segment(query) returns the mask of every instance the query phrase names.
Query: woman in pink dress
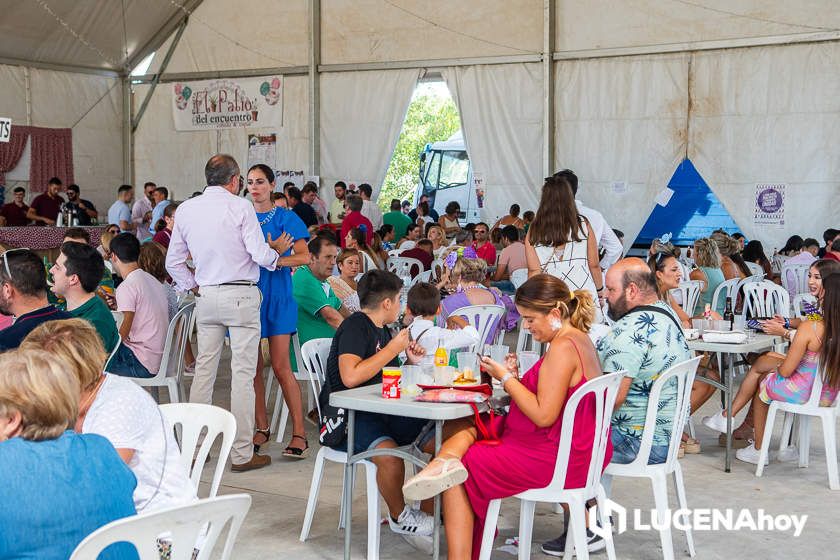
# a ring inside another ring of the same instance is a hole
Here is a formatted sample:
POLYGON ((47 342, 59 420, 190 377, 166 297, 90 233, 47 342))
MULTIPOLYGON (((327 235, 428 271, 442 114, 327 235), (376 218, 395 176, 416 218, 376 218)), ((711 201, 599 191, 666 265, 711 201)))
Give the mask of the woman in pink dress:
MULTIPOLYGON (((490 432, 499 434, 501 444, 492 446, 478 444, 477 430, 472 420, 463 420, 449 425, 447 431, 450 436, 444 443, 437 457, 424 469, 404 485, 403 492, 407 500, 426 499, 442 492, 449 560, 460 560, 478 557, 489 500, 512 496, 525 490, 545 487, 552 479, 557 457, 563 412, 568 398, 588 380, 601 375, 601 367, 594 346, 587 335, 594 316, 594 305, 586 290, 571 292, 562 281, 552 275, 540 274, 531 278, 516 291, 516 305, 523 319, 522 328, 528 329, 537 341, 550 343, 549 351, 519 380, 515 356, 509 354, 504 365, 482 357, 482 364, 512 397, 509 415, 495 419, 490 432)), ((566 480, 566 488, 582 487, 585 483, 594 437, 595 401, 591 395, 581 402, 577 410, 566 480)), ((610 462, 611 447, 605 458, 604 466, 610 462)))

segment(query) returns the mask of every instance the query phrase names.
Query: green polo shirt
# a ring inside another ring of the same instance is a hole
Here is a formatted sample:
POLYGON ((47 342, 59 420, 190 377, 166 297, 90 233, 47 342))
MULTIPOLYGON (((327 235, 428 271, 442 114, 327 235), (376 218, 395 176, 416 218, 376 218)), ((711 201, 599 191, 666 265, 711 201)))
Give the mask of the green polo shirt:
POLYGON ((87 302, 68 313, 78 318, 85 319, 93 325, 102 340, 106 353, 110 354, 116 346, 119 340, 119 336, 115 321, 111 312, 101 298, 97 296, 93 296, 87 302))
POLYGON ((337 310, 341 307, 341 300, 337 298, 327 282, 323 282, 314 276, 308 266, 301 266, 292 277, 293 289, 293 296, 298 306, 297 330, 301 345, 310 340, 318 338, 332 338, 336 330, 324 320, 319 311, 327 306, 337 310))
POLYGON ((395 233, 394 243, 398 242, 401 238, 405 236, 407 227, 412 223, 412 220, 406 215, 399 211, 391 211, 383 215, 383 223, 393 225, 395 233))

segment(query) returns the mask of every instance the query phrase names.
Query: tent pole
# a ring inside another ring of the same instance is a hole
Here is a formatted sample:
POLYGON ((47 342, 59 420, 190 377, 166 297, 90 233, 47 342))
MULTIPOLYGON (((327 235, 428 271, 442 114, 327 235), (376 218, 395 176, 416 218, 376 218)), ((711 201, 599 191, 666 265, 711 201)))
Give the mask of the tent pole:
POLYGON ((123 180, 125 184, 133 184, 133 143, 131 89, 131 76, 128 74, 121 78, 122 84, 122 94, 123 128, 122 132, 123 140, 123 180))
POLYGON ((321 42, 320 28, 321 24, 320 5, 320 0, 309 0, 309 50, 308 69, 309 91, 309 155, 310 171, 312 175, 320 175, 320 78, 319 73, 321 42))
POLYGON ((132 122, 132 132, 135 132, 145 112, 153 94, 160 80, 161 75, 165 72, 179 42, 188 23, 188 19, 186 16, 179 26, 175 36, 169 47, 158 71, 154 76, 146 95, 137 113, 132 122))
POLYGON ((543 90, 543 175, 547 177, 554 173, 554 146, 555 130, 554 91, 553 60, 555 29, 554 0, 544 0, 543 50, 542 56, 543 90))

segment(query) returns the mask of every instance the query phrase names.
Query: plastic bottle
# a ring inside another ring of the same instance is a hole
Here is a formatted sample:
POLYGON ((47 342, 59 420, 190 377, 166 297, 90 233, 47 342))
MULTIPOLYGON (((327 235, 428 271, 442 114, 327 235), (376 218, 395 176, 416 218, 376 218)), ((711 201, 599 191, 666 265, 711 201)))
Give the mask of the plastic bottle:
POLYGON ((438 343, 437 348, 434 354, 434 366, 439 367, 447 366, 449 363, 447 352, 442 343, 441 339, 438 339, 438 343))

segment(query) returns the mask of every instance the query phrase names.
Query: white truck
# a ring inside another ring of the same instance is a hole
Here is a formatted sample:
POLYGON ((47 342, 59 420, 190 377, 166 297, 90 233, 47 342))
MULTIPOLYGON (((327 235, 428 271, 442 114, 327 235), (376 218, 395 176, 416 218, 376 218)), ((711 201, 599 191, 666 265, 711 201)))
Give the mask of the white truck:
POLYGON ((437 211, 439 215, 444 215, 447 204, 452 201, 458 202, 460 206, 459 222, 463 225, 470 222, 475 223, 481 221, 481 208, 484 202, 479 200, 474 184, 472 167, 464 143, 462 132, 459 130, 446 140, 428 144, 420 155, 419 180, 414 200, 418 201, 423 194, 429 196, 429 206, 437 211))

